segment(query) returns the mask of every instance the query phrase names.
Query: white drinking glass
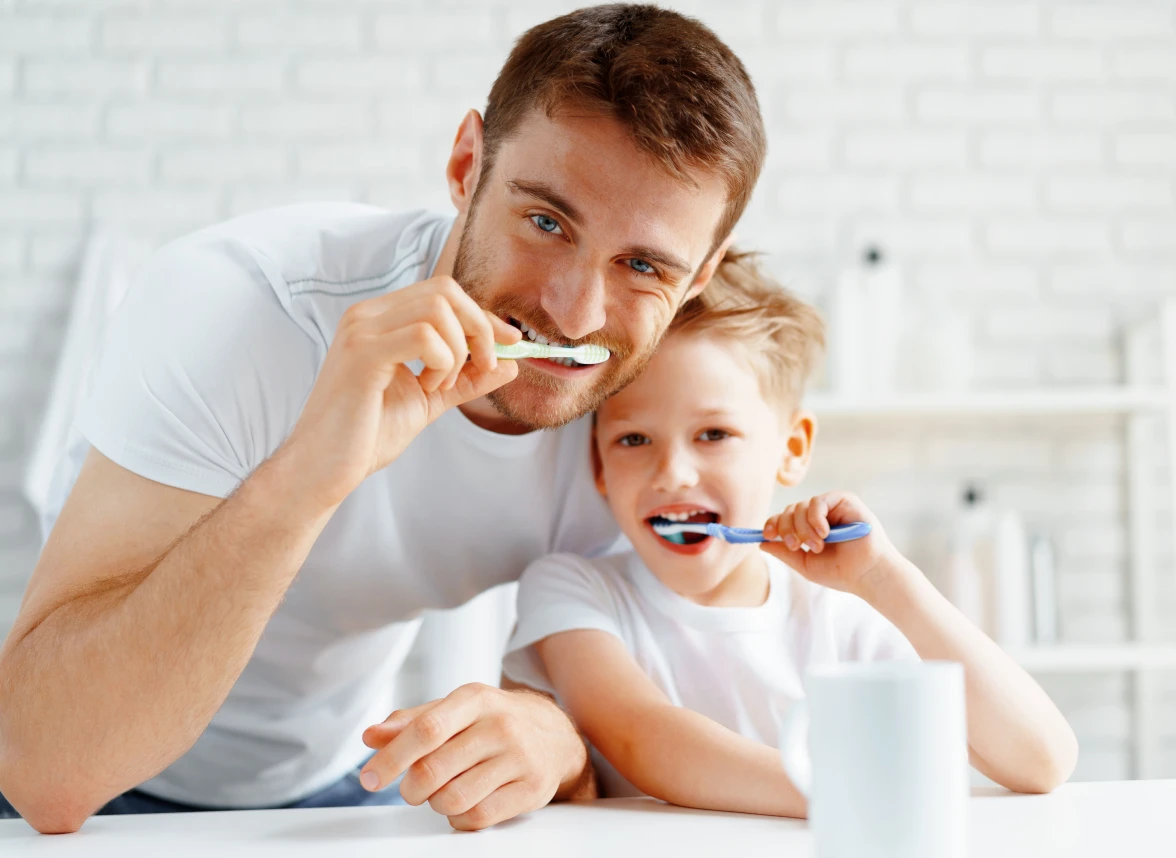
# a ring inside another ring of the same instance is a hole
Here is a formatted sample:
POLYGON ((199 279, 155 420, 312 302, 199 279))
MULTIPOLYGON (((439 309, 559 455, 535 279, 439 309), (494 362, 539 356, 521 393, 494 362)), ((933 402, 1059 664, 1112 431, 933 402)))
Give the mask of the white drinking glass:
POLYGON ((806 677, 807 699, 796 703, 781 732, 781 757, 791 781, 808 798, 810 824, 819 858, 963 858, 966 853, 966 821, 968 794, 964 682, 962 665, 952 662, 878 662, 840 664, 811 670, 806 677))

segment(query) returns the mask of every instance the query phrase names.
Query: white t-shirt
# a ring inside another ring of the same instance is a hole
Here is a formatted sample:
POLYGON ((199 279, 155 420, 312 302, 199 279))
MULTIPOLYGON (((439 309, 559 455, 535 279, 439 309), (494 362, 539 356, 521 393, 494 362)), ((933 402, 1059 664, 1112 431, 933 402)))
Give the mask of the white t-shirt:
MULTIPOLYGON (((283 804, 304 797, 338 779, 370 753, 358 739, 364 727, 388 716, 396 673, 413 641, 422 610, 457 606, 496 584, 516 579, 529 562, 554 550, 597 554, 613 543, 618 529, 593 484, 588 452, 590 425, 585 419, 555 431, 508 436, 481 430, 454 408, 424 430, 395 462, 360 485, 343 503, 319 537, 227 699, 195 746, 142 789, 157 796, 194 805, 240 807, 283 804)), ((121 466, 159 483, 223 498, 278 448, 299 417, 344 310, 353 303, 430 277, 453 220, 424 213, 395 214, 358 204, 307 204, 251 214, 179 239, 154 255, 110 323, 76 427, 77 437, 57 471, 48 519, 55 519, 90 444, 121 466)))
MULTIPOLYGON (((811 583, 777 559, 765 555, 770 574, 769 597, 759 607, 706 607, 684 598, 660 582, 634 552, 590 560, 565 553, 539 559, 521 576, 518 594, 518 625, 507 649, 503 672, 515 682, 556 694, 533 645, 551 635, 570 630, 600 630, 621 639, 637 664, 674 704, 694 710, 737 733, 777 748, 781 720, 796 700, 804 697, 803 679, 807 668, 847 661, 919 659, 912 646, 896 628, 860 598, 811 583)), ((593 748, 592 757, 605 796, 628 796, 641 794, 593 748)))

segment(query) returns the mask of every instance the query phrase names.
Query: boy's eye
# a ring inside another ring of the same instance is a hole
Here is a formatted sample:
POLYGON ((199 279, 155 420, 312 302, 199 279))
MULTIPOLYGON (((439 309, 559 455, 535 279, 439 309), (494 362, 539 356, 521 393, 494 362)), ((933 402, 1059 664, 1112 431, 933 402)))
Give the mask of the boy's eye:
POLYGON ((731 436, 730 433, 722 429, 709 429, 704 431, 698 436, 701 441, 719 441, 731 436))
POLYGON ((628 260, 629 266, 635 271, 641 274, 651 274, 655 273, 654 267, 649 263, 640 259, 633 258, 628 260))
POLYGON ((541 214, 537 214, 530 217, 533 223, 542 231, 551 234, 562 234, 558 221, 549 216, 541 214))
POLYGON ((645 436, 638 433, 631 433, 620 438, 618 442, 621 446, 630 447, 642 446, 649 443, 649 439, 645 436))

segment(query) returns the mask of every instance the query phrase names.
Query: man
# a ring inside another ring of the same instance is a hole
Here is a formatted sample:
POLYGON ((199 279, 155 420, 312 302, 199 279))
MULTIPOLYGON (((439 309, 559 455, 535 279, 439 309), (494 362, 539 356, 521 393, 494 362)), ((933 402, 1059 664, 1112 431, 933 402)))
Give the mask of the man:
POLYGON ((428 802, 459 828, 481 828, 560 798, 594 794, 591 769, 575 727, 552 701, 535 693, 470 686, 417 709, 394 713, 362 736, 376 754, 366 762, 359 731, 388 715, 392 684, 424 609, 451 607, 519 574, 530 559, 550 551, 601 552, 617 530, 592 485, 585 413, 640 372, 679 305, 706 286, 752 189, 764 158, 764 133, 752 85, 738 59, 701 24, 655 7, 615 5, 582 10, 536 27, 521 37, 492 88, 484 120, 472 110, 461 123, 446 171, 457 220, 419 213, 399 215, 353 204, 303 205, 246 216, 181 239, 158 252, 112 322, 77 426, 80 438, 59 475, 64 499, 0 661, 0 793, 40 832, 74 831, 94 812, 359 803, 406 773, 399 790, 411 804, 428 802), (598 367, 495 360, 492 343, 515 341, 521 333, 560 342, 605 344, 613 357, 598 367))

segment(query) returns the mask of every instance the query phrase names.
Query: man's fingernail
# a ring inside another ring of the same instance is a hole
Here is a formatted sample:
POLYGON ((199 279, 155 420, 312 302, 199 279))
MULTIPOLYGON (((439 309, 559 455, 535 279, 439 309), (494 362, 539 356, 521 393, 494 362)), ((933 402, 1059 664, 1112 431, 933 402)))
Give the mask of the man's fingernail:
POLYGON ((790 534, 785 537, 784 541, 787 547, 791 550, 796 550, 798 542, 796 536, 790 534))
POLYGON ((360 782, 363 787, 369 791, 376 791, 379 787, 379 776, 374 772, 369 770, 361 773, 360 782))

